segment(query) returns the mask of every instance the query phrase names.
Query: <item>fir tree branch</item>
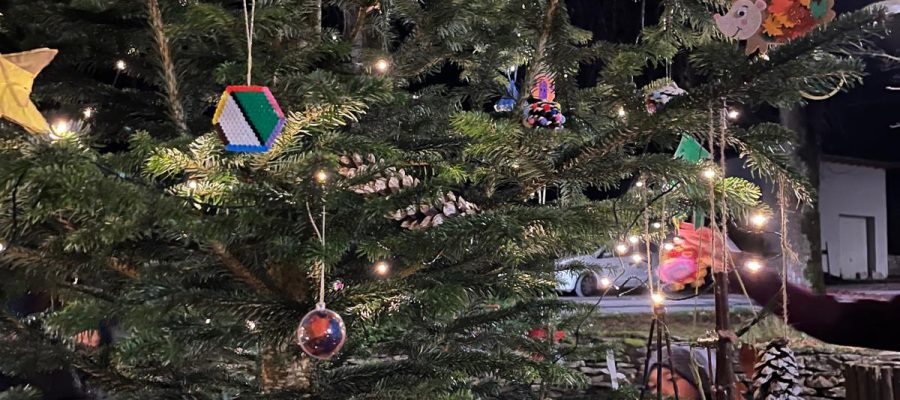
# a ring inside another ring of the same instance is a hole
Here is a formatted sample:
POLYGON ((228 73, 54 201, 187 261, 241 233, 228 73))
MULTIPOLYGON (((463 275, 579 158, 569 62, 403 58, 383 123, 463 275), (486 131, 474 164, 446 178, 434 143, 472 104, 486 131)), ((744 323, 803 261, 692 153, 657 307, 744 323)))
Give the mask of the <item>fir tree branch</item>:
POLYGON ((126 263, 122 262, 116 257, 110 257, 109 261, 109 265, 111 268, 132 279, 137 279, 140 277, 140 273, 132 266, 126 263))
POLYGON ((257 278, 232 254, 228 251, 224 244, 218 241, 213 241, 208 247, 220 260, 227 269, 238 278, 258 292, 263 293, 267 293, 271 291, 264 283, 257 278))
POLYGON ((360 6, 357 11, 356 20, 354 24, 350 34, 349 39, 352 42, 356 41, 363 29, 365 25, 368 14, 373 10, 378 8, 378 5, 374 5, 372 6, 360 6))
POLYGON ((106 293, 101 289, 84 285, 79 284, 77 285, 66 282, 58 282, 57 286, 88 295, 95 298, 110 302, 115 302, 116 298, 111 295, 106 293))
MULTIPOLYGON (((548 7, 543 19, 541 34, 539 38, 533 63, 533 67, 528 69, 528 73, 524 82, 525 86, 531 85, 538 71, 543 65, 547 44, 549 40, 552 28, 554 16, 559 4, 559 0, 549 0, 548 7)), ((517 109, 522 109, 528 97, 529 90, 522 90, 518 102, 517 109)))

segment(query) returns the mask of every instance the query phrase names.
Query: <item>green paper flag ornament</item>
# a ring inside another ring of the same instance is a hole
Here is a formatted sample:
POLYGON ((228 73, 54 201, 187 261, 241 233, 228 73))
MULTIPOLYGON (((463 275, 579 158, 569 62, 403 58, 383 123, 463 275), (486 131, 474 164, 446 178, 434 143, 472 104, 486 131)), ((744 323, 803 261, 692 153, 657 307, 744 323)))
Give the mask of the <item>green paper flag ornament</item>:
MULTIPOLYGON (((694 163, 699 163, 702 159, 706 159, 710 158, 710 153, 698 142, 691 136, 686 134, 682 134, 680 142, 674 154, 674 158, 681 159, 694 163)), ((693 223, 695 228, 698 229, 701 227, 706 216, 705 210, 701 207, 695 206, 692 211, 693 213, 693 223)), ((688 185, 686 190, 695 190, 693 186, 688 185)))
POLYGON ((702 159, 710 158, 710 153, 705 149, 691 136, 684 134, 683 135, 674 155, 674 158, 679 159, 683 159, 694 163, 698 163, 702 159))

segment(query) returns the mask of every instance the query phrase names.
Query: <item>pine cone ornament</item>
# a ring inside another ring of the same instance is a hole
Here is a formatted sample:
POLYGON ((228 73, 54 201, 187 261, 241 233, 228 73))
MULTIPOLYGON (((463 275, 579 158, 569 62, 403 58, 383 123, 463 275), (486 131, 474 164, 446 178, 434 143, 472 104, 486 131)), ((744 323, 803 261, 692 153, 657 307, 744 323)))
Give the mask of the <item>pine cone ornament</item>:
POLYGON ((799 373, 800 368, 793 352, 789 347, 786 340, 782 339, 773 341, 767 345, 755 367, 755 371, 753 381, 755 389, 753 397, 754 400, 802 400, 801 395, 802 391, 799 373))
POLYGON ((398 210, 391 214, 392 218, 397 221, 401 221, 401 227, 412 230, 418 230, 440 225, 448 219, 459 216, 475 214, 480 211, 478 206, 465 200, 462 196, 458 196, 451 192, 449 192, 435 203, 437 204, 423 204, 416 206, 411 205, 404 209, 398 210))
POLYGON ((407 174, 403 169, 398 170, 394 167, 390 167, 378 172, 374 172, 382 168, 384 164, 384 160, 377 160, 373 154, 368 154, 364 160, 360 154, 353 154, 352 156, 344 155, 340 157, 340 167, 337 173, 346 178, 353 178, 370 173, 372 173, 373 180, 365 183, 352 186, 350 190, 356 193, 363 194, 377 194, 386 195, 398 192, 403 189, 416 186, 420 183, 419 179, 407 174))
MULTIPOLYGON (((352 186, 350 190, 356 193, 369 195, 373 194, 386 196, 420 184, 420 180, 410 175, 406 174, 405 170, 392 167, 384 168, 384 161, 376 158, 373 154, 369 154, 364 158, 358 154, 340 156, 340 167, 337 173, 346 178, 350 179, 370 173, 374 179, 368 182, 352 186)), ((480 211, 476 205, 453 193, 449 192, 433 204, 427 204, 411 205, 403 209, 398 210, 388 216, 396 221, 400 221, 403 228, 414 230, 424 229, 442 224, 446 219, 462 215, 474 214, 480 211)))

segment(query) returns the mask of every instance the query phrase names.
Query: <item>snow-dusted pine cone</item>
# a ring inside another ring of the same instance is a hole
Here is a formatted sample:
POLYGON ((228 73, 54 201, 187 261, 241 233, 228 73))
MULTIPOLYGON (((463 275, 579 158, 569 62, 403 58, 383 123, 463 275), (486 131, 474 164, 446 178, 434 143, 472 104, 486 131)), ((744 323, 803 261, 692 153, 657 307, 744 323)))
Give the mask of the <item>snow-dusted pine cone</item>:
POLYGON ((411 205, 404 209, 398 210, 391 214, 392 218, 397 221, 402 221, 401 227, 413 230, 425 229, 434 226, 438 226, 450 218, 465 215, 477 214, 480 211, 478 206, 465 200, 462 196, 458 196, 451 192, 449 192, 434 204, 422 204, 418 206, 411 205))
POLYGON ((755 367, 753 382, 755 390, 753 400, 802 400, 801 394, 802 390, 799 372, 800 368, 793 352, 788 346, 787 341, 783 339, 771 341, 766 347, 755 367))
POLYGON ((419 179, 407 174, 403 169, 398 170, 393 167, 384 168, 381 172, 371 172, 381 169, 384 164, 384 160, 377 160, 373 154, 368 154, 364 160, 360 154, 353 154, 352 156, 344 155, 340 157, 340 167, 337 173, 346 178, 354 178, 361 175, 372 173, 373 180, 362 184, 355 185, 350 188, 353 192, 361 194, 380 194, 385 195, 398 192, 403 189, 413 187, 420 183, 419 179))

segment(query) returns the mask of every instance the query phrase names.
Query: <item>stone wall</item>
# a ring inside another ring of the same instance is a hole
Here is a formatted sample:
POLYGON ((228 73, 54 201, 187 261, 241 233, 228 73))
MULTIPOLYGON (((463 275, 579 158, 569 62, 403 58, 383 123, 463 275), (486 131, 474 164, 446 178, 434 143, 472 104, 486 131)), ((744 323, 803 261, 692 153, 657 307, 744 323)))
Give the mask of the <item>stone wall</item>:
MULTIPOLYGON (((794 347, 795 353, 802 368, 801 373, 804 389, 803 398, 807 400, 828 400, 845 398, 843 367, 845 363, 868 358, 892 358, 900 357, 897 353, 879 353, 870 351, 844 348, 836 349, 825 349, 818 347, 794 347)), ((578 370, 588 376, 590 383, 589 388, 577 390, 547 390, 548 397, 568 400, 605 398, 601 395, 611 393, 611 381, 604 356, 594 360, 572 360, 567 362, 567 366, 578 370)), ((619 381, 623 386, 640 381, 636 377, 639 365, 644 361, 644 349, 622 344, 616 352, 617 370, 619 374, 619 381)), ((737 371, 740 372, 740 366, 736 366, 737 371)))

